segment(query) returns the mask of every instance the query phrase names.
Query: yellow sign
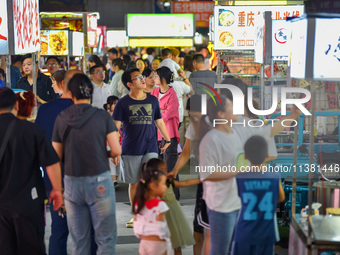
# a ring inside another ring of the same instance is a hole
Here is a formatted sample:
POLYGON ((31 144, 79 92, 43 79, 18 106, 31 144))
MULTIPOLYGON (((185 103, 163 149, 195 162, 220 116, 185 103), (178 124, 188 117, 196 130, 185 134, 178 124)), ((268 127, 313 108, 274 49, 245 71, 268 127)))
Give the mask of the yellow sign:
POLYGON ((132 47, 163 47, 167 46, 180 47, 192 47, 193 45, 193 40, 191 39, 165 39, 156 38, 152 39, 146 39, 142 38, 144 39, 129 39, 129 46, 132 47))

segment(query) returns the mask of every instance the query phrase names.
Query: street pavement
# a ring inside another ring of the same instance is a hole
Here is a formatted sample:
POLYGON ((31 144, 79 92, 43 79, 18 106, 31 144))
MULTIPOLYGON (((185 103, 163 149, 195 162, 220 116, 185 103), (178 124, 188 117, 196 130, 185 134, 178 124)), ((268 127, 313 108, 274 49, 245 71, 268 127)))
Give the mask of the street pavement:
MULTIPOLYGON (((132 228, 126 228, 125 224, 130 220, 133 216, 131 212, 131 208, 128 197, 128 185, 123 183, 119 183, 119 188, 116 192, 116 208, 117 230, 117 237, 116 254, 133 255, 138 254, 139 239, 134 236, 132 228)), ((194 215, 194 211, 196 190, 196 186, 191 187, 183 188, 180 189, 181 194, 180 203, 185 214, 191 226, 193 221, 194 215)), ((47 209, 46 218, 45 241, 46 245, 46 249, 48 252, 48 247, 49 239, 51 231, 50 224, 51 226, 51 221, 49 209, 47 209)), ((197 178, 197 175, 191 174, 188 170, 183 172, 180 176, 181 180, 197 178)), ((189 255, 193 254, 192 247, 193 246, 182 249, 182 255, 189 255)), ((71 249, 71 241, 69 237, 67 246, 68 254, 72 254, 71 249)))
MULTIPOLYGON (((138 254, 139 239, 134 236, 132 228, 126 228, 125 224, 132 218, 131 208, 128 197, 128 185, 123 183, 119 183, 120 187, 116 192, 116 208, 117 230, 117 236, 116 255, 134 255, 138 254)), ((183 211, 186 216, 190 226, 192 226, 194 215, 194 211, 196 190, 196 186, 179 189, 181 193, 180 203, 183 211)), ((49 209, 47 209, 46 218, 45 241, 46 247, 47 252, 48 250, 49 237, 51 232, 50 224, 51 226, 51 221, 49 209)), ((190 179, 197 178, 197 174, 191 172, 186 168, 188 170, 183 170, 180 176, 180 180, 190 179)), ((275 255, 284 255, 288 254, 288 250, 277 246, 275 248, 275 255)), ((182 248, 182 255, 193 255, 192 246, 191 247, 182 248)), ((71 249, 71 242, 70 237, 68 241, 67 248, 68 254, 72 254, 71 249)))

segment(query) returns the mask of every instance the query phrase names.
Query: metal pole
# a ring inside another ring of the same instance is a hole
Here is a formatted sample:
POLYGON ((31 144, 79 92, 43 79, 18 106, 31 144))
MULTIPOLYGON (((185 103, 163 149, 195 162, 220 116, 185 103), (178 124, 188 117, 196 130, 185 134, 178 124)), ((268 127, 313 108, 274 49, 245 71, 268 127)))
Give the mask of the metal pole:
MULTIPOLYGON (((314 149, 314 134, 315 114, 315 90, 316 86, 312 81, 311 84, 311 114, 312 114, 310 118, 310 140, 309 161, 309 169, 313 163, 314 149)), ((313 186, 312 177, 312 173, 313 172, 309 171, 308 176, 308 190, 309 188, 308 197, 308 207, 309 205, 308 212, 308 218, 309 222, 308 227, 308 245, 311 245, 312 233, 311 218, 312 214, 312 210, 311 206, 313 202, 313 194, 312 190, 313 186)))
POLYGON ((32 54, 32 60, 33 64, 32 62, 33 68, 32 74, 33 82, 33 92, 37 97, 37 71, 36 73, 37 67, 37 63, 36 65, 37 59, 37 53, 35 52, 33 53, 32 54))
POLYGON ((11 57, 10 55, 6 55, 6 87, 10 88, 12 87, 11 80, 11 73, 10 69, 11 61, 11 57))
POLYGON ((274 76, 273 78, 274 74, 274 69, 273 71, 274 67, 274 59, 275 58, 271 57, 271 87, 270 100, 271 104, 273 103, 272 100, 273 100, 272 97, 273 99, 272 93, 274 86, 274 76))
POLYGON ((265 89, 264 82, 264 65, 262 64, 261 63, 260 74, 261 95, 260 105, 262 110, 264 109, 265 102, 264 99, 265 101, 264 96, 264 87, 265 89))
POLYGON ((294 167, 292 189, 292 218, 295 218, 296 210, 296 184, 297 178, 296 180, 297 175, 296 170, 297 165, 298 147, 298 142, 299 120, 298 123, 296 127, 294 127, 294 138, 293 157, 293 161, 294 167))

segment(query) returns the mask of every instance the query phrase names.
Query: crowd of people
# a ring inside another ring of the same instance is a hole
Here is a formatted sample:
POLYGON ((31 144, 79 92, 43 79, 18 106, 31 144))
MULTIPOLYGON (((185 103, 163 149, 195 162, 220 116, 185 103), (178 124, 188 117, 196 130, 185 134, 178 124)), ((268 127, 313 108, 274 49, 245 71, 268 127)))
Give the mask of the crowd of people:
MULTIPOLYGON (((16 94, 6 87, 0 88, 0 137, 2 141, 0 152, 0 244, 3 254, 45 254, 44 239, 44 198, 48 196, 52 223, 48 254, 67 254, 67 239, 69 234, 72 240, 72 254, 114 254, 117 237, 115 189, 119 188, 118 177, 125 183, 129 184, 128 194, 134 216, 127 219, 126 227, 133 229, 136 236, 141 240, 138 254, 181 254, 181 249, 186 246, 193 246, 193 254, 273 254, 274 244, 277 239, 275 215, 277 201, 283 201, 284 197, 279 174, 261 174, 261 166, 277 156, 273 137, 284 128, 278 124, 259 128, 231 127, 230 120, 253 118, 246 105, 244 116, 233 116, 233 97, 229 90, 221 91, 221 97, 208 99, 206 115, 202 115, 202 95, 218 81, 215 71, 209 70, 206 48, 188 55, 175 48, 163 48, 158 58, 154 49, 148 48, 148 59, 138 58, 133 50, 122 56, 113 48, 108 50, 108 63, 104 64, 98 56, 92 55, 88 58, 89 68, 88 75, 77 69, 66 71, 60 68, 60 59, 51 56, 45 62, 51 78, 33 69, 32 54, 22 56, 22 65, 25 76, 18 80, 15 87, 26 90, 16 94), (179 204, 180 196, 179 187, 197 186, 194 222, 191 227, 179 204), (203 169, 212 166, 236 165, 237 172, 199 172, 196 179, 180 180, 178 173, 191 158, 191 163, 203 169), (26 121, 35 105, 35 97, 39 108, 34 125, 26 121), (240 166, 248 164, 257 167, 257 171, 242 174, 240 166), (33 70, 37 76, 37 95, 32 94, 33 70), (227 124, 212 126, 213 119, 228 119, 227 124), (45 177, 41 178, 40 166, 45 177)), ((222 83, 233 84, 245 91, 247 86, 241 79, 229 78, 222 83)), ((287 122, 299 117, 300 112, 295 108, 287 118, 287 122)))

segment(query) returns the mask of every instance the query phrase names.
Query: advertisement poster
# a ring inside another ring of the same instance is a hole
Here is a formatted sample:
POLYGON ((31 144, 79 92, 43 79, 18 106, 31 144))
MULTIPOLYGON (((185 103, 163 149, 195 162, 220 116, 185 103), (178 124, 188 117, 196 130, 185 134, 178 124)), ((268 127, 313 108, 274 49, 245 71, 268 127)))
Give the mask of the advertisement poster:
POLYGON ((31 52, 40 51, 40 36, 39 13, 39 0, 13 0, 13 6, 14 32, 15 54, 22 54, 31 52))
POLYGON ((127 14, 127 34, 129 38, 132 37, 194 37, 194 14, 127 14))
POLYGON ((216 50, 231 50, 235 49, 240 50, 246 50, 255 49, 255 43, 257 34, 256 31, 257 26, 256 21, 256 15, 261 15, 266 11, 272 11, 272 19, 286 19, 286 17, 294 17, 302 15, 304 6, 215 6, 214 14, 215 20, 215 30, 214 28, 215 36, 214 41, 216 50))
POLYGON ((60 30, 42 30, 41 33, 41 54, 44 55, 68 55, 68 31, 60 30))
POLYGON ((209 17, 214 14, 214 8, 215 4, 214 1, 174 1, 176 2, 172 2, 172 13, 193 13, 195 17, 195 23, 196 27, 209 27, 209 17))
POLYGON ((7 1, 1 1, 0 16, 0 55, 6 55, 9 53, 8 42, 8 29, 7 18, 8 20, 7 13, 7 1))

